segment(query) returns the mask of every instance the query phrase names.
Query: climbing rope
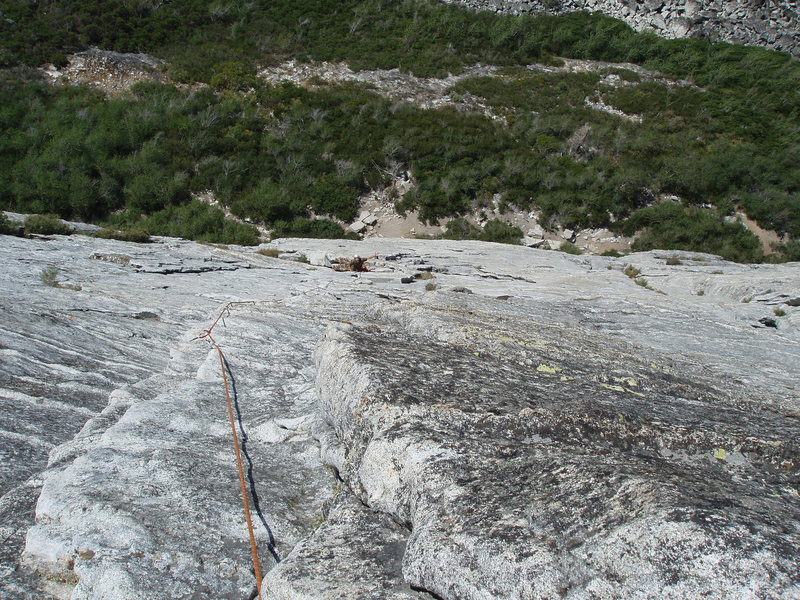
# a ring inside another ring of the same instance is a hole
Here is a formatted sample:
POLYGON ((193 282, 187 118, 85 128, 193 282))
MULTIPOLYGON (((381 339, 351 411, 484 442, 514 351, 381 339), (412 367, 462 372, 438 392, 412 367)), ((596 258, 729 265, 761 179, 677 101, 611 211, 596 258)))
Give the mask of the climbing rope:
POLYGON ((233 407, 233 403, 228 379, 226 362, 222 350, 212 335, 212 331, 220 321, 224 322, 224 316, 230 313, 231 306, 242 304, 252 304, 252 302, 230 302, 222 310, 217 318, 210 327, 206 329, 196 339, 207 339, 218 355, 224 386, 229 418, 232 434, 245 517, 248 529, 250 546, 256 580, 257 596, 261 600, 262 596, 261 588, 262 584, 262 579, 259 560, 250 510, 238 435, 236 429, 233 407))

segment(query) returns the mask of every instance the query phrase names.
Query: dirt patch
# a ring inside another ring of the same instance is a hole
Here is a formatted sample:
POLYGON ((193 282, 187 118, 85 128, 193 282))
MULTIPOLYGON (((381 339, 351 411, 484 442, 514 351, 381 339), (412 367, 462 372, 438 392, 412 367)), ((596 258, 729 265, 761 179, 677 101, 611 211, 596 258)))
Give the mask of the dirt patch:
POLYGON ((751 219, 743 212, 737 212, 736 215, 747 229, 757 236, 761 244, 762 251, 766 254, 774 254, 773 244, 778 244, 783 241, 777 232, 761 228, 755 221, 751 219))

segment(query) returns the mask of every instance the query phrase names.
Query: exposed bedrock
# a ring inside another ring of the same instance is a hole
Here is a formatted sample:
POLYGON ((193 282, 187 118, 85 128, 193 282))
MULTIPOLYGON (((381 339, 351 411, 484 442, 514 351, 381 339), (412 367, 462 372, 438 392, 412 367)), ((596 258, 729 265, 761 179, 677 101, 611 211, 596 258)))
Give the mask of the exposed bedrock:
POLYGON ((474 9, 516 14, 531 12, 567 12, 584 10, 601 12, 624 21, 637 30, 651 30, 662 36, 670 38, 701 37, 716 40, 755 46, 761 46, 786 52, 796 57, 800 56, 800 14, 797 2, 789 0, 768 1, 762 0, 731 1, 727 0, 443 0, 444 2, 462 4, 474 9))
MULTIPOLYGON (((756 390, 711 380, 701 370, 687 366, 674 373, 663 356, 580 328, 568 330, 540 324, 510 310, 467 299, 395 314, 396 326, 332 327, 316 353, 321 411, 345 449, 343 461, 336 466, 347 485, 369 508, 383 512, 411 531, 401 568, 407 584, 446 599, 619 598, 796 598, 800 591, 800 503, 793 486, 797 485, 797 419, 787 407, 761 401, 756 390), (410 332, 416 319, 429 322, 428 334, 410 332)), ((343 563, 332 577, 337 580, 357 579, 358 568, 343 563)), ((275 598, 333 598, 326 592, 306 595, 276 594, 275 598)), ((350 538, 360 539, 359 523, 353 523, 350 538)), ((289 570, 293 555, 281 567, 289 570)))
MULTIPOLYGON (((116 419, 101 425, 90 421, 78 437, 80 452, 71 464, 47 477, 36 510, 37 523, 27 534, 25 563, 49 581, 64 581, 75 586, 61 593, 75 600, 191 598, 238 599, 248 597, 255 584, 243 518, 218 357, 201 339, 174 345, 169 369, 143 384, 146 389, 119 400, 127 406, 116 419)), ((254 512, 255 533, 264 569, 269 569, 321 520, 322 503, 333 496, 332 475, 322 463, 310 432, 315 396, 306 358, 319 334, 318 328, 287 315, 254 309, 236 325, 232 317, 219 335, 233 381, 246 469, 254 512)), ((73 454, 67 444, 58 451, 73 454)))
POLYGON ((258 545, 265 577, 264 597, 272 600, 349 599, 596 598, 797 597, 798 499, 797 459, 800 286, 797 265, 737 265, 695 253, 654 251, 619 258, 583 256, 486 243, 421 240, 279 240, 270 245, 282 259, 259 254, 256 248, 216 247, 160 237, 153 244, 130 244, 81 236, 26 239, 0 236, 0 306, 8 331, 2 349, 0 447, 5 485, 0 500, 0 599, 77 600, 236 599, 255 591, 218 358, 199 334, 229 301, 240 301, 215 329, 234 383, 258 545), (339 272, 322 266, 354 255, 370 256, 368 273, 339 272), (57 266, 56 286, 47 285, 38 275, 48 266, 57 266), (22 456, 33 439, 42 441, 33 459, 22 456))

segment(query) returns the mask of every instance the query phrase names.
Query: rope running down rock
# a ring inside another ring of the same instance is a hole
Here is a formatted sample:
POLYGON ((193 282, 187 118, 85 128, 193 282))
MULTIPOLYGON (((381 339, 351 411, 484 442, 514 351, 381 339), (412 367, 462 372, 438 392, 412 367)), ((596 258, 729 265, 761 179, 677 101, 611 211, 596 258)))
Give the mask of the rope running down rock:
POLYGON ((212 329, 222 320, 224 315, 229 314, 231 306, 241 304, 252 304, 252 302, 230 302, 222 310, 213 324, 195 339, 207 339, 218 354, 223 381, 236 458, 245 518, 247 524, 257 590, 259 600, 262 598, 261 588, 262 584, 262 577, 247 493, 243 466, 233 410, 233 406, 228 379, 225 359, 220 347, 212 335, 212 329))

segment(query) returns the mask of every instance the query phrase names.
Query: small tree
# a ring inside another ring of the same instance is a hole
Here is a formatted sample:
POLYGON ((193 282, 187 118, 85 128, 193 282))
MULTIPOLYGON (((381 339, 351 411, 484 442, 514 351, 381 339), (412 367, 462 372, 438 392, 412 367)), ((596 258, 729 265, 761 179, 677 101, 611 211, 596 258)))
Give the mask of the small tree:
POLYGON ((244 63, 235 61, 227 61, 216 64, 212 75, 210 81, 211 86, 218 91, 246 91, 257 86, 258 81, 254 69, 244 63))

